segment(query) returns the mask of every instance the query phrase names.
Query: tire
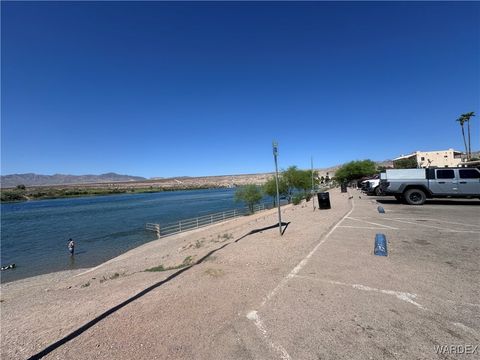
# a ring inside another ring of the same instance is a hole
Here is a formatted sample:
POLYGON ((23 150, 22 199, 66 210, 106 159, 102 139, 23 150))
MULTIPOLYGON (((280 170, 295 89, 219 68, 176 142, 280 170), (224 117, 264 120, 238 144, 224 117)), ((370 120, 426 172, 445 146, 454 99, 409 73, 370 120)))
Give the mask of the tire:
POLYGON ((420 189, 412 188, 414 189, 408 189, 404 194, 405 201, 410 205, 422 205, 426 202, 426 197, 425 192, 420 189))

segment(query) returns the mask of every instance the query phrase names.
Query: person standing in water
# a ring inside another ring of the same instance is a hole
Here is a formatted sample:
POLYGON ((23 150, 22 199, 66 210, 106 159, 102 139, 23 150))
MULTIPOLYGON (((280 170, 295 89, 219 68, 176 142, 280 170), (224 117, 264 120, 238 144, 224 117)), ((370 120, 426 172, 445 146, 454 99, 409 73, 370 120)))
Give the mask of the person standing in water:
POLYGON ((70 238, 68 242, 68 249, 70 253, 71 256, 75 255, 74 254, 74 250, 75 244, 73 240, 73 239, 70 238))

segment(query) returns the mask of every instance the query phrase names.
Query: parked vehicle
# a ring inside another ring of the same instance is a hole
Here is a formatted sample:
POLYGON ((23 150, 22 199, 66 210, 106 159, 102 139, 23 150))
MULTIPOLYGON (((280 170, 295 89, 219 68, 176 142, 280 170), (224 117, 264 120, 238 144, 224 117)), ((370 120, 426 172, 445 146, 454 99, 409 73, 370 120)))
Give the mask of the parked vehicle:
POLYGON ((427 198, 480 198, 480 171, 476 168, 428 168, 426 169, 390 169, 381 175, 380 188, 384 195, 393 195, 397 200, 406 202, 411 205, 420 205, 424 204, 427 198))
POLYGON ((382 194, 380 186, 380 179, 372 179, 368 180, 364 180, 362 190, 369 195, 380 195, 382 194))

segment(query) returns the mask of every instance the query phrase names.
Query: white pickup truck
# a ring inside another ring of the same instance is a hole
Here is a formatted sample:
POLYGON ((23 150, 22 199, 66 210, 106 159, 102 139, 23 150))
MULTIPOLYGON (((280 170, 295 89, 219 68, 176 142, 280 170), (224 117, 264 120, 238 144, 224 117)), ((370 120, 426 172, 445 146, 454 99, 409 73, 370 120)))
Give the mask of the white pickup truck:
POLYGON ((362 187, 367 194, 370 195, 381 195, 380 183, 380 179, 369 179, 371 180, 366 180, 362 182, 362 187))
POLYGON ((480 198, 480 171, 476 168, 428 168, 426 169, 390 169, 381 174, 380 189, 384 195, 393 195, 397 200, 406 202, 411 205, 420 205, 424 204, 427 198, 480 198))

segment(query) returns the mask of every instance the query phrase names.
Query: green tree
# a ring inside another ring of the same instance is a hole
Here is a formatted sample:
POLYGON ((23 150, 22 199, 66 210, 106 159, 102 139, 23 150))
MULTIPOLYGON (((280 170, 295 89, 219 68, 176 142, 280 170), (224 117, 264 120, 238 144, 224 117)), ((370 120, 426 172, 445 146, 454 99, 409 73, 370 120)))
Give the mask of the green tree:
MULTIPOLYGON (((276 182, 275 177, 272 177, 264 184, 263 189, 264 193, 272 197, 273 199, 273 206, 276 206, 276 194, 277 196, 276 187, 276 182)), ((279 195, 282 196, 287 196, 288 194, 288 188, 285 181, 282 177, 279 177, 279 195)))
POLYGON ((242 202, 246 203, 248 207, 250 212, 253 213, 255 204, 259 203, 263 196, 261 189, 257 185, 249 184, 244 186, 237 188, 235 195, 235 201, 242 202))
POLYGON ((467 122, 468 127, 467 130, 468 140, 467 159, 470 160, 471 158, 471 138, 470 125, 470 121, 471 117, 475 116, 474 112, 470 112, 468 113, 462 114, 459 119, 456 120, 460 122, 460 123, 462 127, 462 133, 464 140, 464 144, 465 142, 465 137, 464 132, 463 123, 467 122))
POLYGON ((397 169, 403 169, 418 168, 418 164, 416 158, 414 157, 410 157, 412 158, 408 158, 397 160, 394 161, 394 168, 397 169))
MULTIPOLYGON (((295 188, 304 192, 304 196, 307 197, 308 192, 309 193, 312 188, 312 171, 310 170, 299 170, 295 184, 295 188)), ((315 174, 313 174, 314 180, 315 183, 315 174)))
MULTIPOLYGON (((282 173, 282 178, 286 185, 287 189, 287 195, 290 203, 295 190, 303 191, 305 196, 310 188, 311 190, 312 182, 312 174, 311 170, 301 170, 296 167, 298 166, 291 166, 282 173)), ((315 179, 315 173, 314 176, 315 179)))
POLYGON ((336 171, 335 175, 335 179, 340 183, 347 182, 364 177, 364 176, 368 176, 372 175, 376 173, 376 166, 374 162, 368 159, 366 160, 356 161, 352 161, 343 165, 336 171))
POLYGON ((377 166, 377 172, 385 172, 388 168, 389 170, 389 167, 381 165, 377 166))
POLYGON ((466 139, 465 137, 464 124, 467 121, 463 118, 463 114, 462 116, 455 120, 460 124, 462 132, 462 135, 464 143, 465 148, 465 152, 467 156, 467 160, 468 158, 468 149, 466 139))
POLYGON ((296 181, 298 174, 298 170, 297 166, 290 166, 287 170, 283 171, 281 177, 282 175, 282 180, 284 181, 287 188, 287 193, 286 195, 290 204, 291 200, 295 187, 296 181))
MULTIPOLYGON (((291 166, 282 172, 279 178, 279 191, 281 196, 286 196, 290 203, 296 191, 303 191, 304 197, 308 198, 310 194, 309 190, 312 188, 312 170, 301 170, 296 166, 291 166)), ((275 179, 271 177, 264 186, 264 191, 267 195, 276 196, 276 188, 275 179)), ((314 170, 313 174, 314 186, 319 184, 319 180, 318 173, 314 170)))

